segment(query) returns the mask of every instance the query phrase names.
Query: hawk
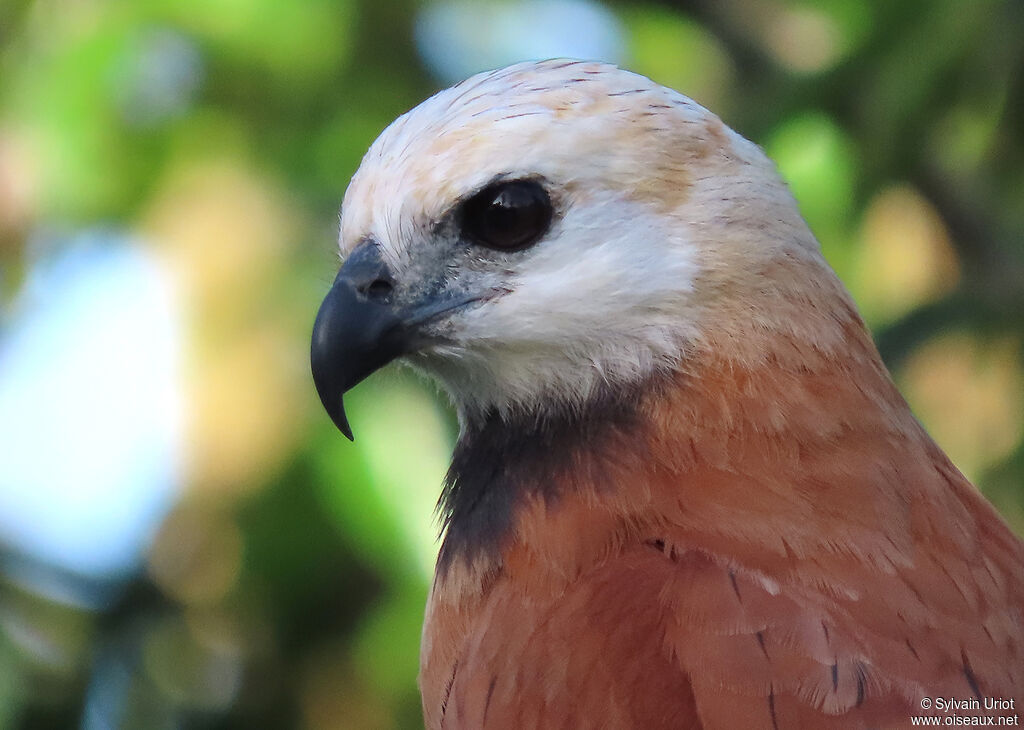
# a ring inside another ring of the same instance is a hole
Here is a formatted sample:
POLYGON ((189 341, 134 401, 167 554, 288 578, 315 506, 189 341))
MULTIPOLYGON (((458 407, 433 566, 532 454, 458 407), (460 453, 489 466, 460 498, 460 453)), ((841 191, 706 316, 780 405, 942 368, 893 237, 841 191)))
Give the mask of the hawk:
POLYGON ((328 413, 349 438, 343 392, 397 358, 434 377, 452 397, 461 430, 440 500, 444 534, 422 633, 420 685, 428 728, 856 728, 909 726, 933 698, 955 698, 976 715, 995 714, 990 701, 1024 702, 1024 545, 926 434, 894 386, 848 293, 827 264, 784 183, 762 151, 692 100, 638 75, 601 63, 558 60, 520 64, 474 77, 427 100, 389 126, 370 148, 344 196, 340 236, 343 265, 316 318, 311 354, 315 384, 328 413))

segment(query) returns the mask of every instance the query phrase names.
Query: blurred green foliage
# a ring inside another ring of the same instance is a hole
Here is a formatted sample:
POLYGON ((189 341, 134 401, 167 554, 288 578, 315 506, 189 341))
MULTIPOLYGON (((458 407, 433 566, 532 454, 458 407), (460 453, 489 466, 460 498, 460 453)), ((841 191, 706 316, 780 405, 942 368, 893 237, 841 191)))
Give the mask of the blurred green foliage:
MULTIPOLYGON (((420 627, 435 545, 431 512, 454 433, 452 417, 424 387, 401 376, 373 378, 350 399, 357 445, 344 443, 318 408, 305 363, 310 322, 337 265, 333 245, 340 198, 366 147, 390 121, 438 88, 418 59, 411 37, 419 3, 358 0, 74 0, 0 0, 0 304, 9 303, 33 260, 32 236, 40 229, 74 230, 114 224, 139 233, 179 277, 188 315, 189 453, 185 493, 154 543, 148 569, 101 612, 55 604, 11 582, 0 585, 0 728, 107 727, 88 718, 115 718, 117 728, 281 728, 418 727, 421 719, 415 681, 420 627)), ((830 260, 864 309, 885 356, 918 414, 963 469, 985 489, 1019 532, 1024 526, 1024 48, 1024 6, 1016 0, 826 0, 700 0, 688 3, 609 3, 623 23, 631 68, 695 97, 775 157, 830 260)))

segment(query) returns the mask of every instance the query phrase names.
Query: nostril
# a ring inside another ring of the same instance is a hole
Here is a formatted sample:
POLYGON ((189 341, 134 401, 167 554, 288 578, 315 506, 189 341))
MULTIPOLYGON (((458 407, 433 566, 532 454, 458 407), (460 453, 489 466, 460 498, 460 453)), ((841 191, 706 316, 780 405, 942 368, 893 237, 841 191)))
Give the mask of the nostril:
POLYGON ((390 295, 393 290, 393 286, 391 282, 385 279, 376 279, 364 287, 363 292, 369 297, 373 299, 382 299, 390 295))

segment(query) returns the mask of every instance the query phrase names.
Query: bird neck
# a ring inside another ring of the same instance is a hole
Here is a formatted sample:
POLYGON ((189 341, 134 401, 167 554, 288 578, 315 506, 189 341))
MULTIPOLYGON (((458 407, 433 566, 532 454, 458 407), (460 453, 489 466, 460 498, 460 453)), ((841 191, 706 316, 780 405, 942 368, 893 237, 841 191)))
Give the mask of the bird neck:
POLYGON ((831 548, 885 560, 906 549, 905 500, 921 497, 916 490, 934 490, 936 468, 961 491, 970 487, 920 428, 896 390, 860 320, 853 312, 843 326, 842 346, 826 348, 777 333, 758 342, 745 340, 742 356, 730 352, 727 343, 713 343, 677 371, 602 398, 583 410, 513 421, 495 416, 465 431, 457 447, 441 502, 446 533, 440 556, 435 590, 478 593, 489 575, 521 573, 536 582, 543 573, 555 581, 551 590, 630 541, 672 541, 677 548, 715 549, 754 568, 792 556, 831 548))
POLYGON ((648 390, 659 391, 664 387, 665 376, 655 376, 636 386, 599 393, 583 407, 565 407, 542 413, 499 413, 496 409, 465 423, 454 453, 439 503, 444 535, 438 566, 442 572, 458 559, 467 562, 497 559, 516 525, 522 505, 536 500, 554 506, 566 491, 596 488, 589 476, 600 460, 599 455, 644 422, 642 393, 648 390))

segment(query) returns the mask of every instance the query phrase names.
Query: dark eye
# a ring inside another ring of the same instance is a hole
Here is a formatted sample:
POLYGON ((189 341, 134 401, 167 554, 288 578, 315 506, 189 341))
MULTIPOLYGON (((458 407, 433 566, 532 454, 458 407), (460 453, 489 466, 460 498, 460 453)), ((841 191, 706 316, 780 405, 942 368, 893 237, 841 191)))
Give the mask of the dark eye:
POLYGON ((497 183, 489 186, 463 204, 462 225, 464 234, 477 244, 503 251, 520 250, 532 244, 546 232, 552 219, 552 208, 549 196, 541 185, 533 181, 512 181, 497 183))

